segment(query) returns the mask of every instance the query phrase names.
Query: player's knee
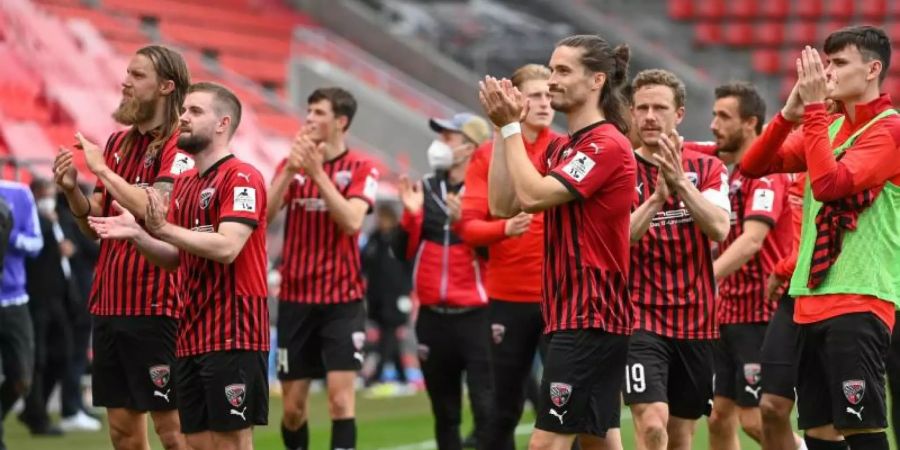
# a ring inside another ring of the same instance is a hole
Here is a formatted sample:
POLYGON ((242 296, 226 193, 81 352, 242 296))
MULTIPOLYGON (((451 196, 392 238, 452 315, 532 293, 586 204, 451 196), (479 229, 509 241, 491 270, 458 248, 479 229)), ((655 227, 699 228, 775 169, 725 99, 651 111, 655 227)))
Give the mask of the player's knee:
POLYGON ((736 423, 732 415, 725 412, 714 409, 708 419, 708 426, 711 432, 725 432, 735 427, 736 423))
POLYGON ((160 442, 165 450, 186 450, 186 443, 177 423, 168 423, 162 422, 155 424, 155 431, 159 438, 160 442))
POLYGON ((753 439, 759 441, 762 437, 762 422, 759 413, 755 414, 745 414, 741 416, 740 422, 742 430, 753 439))
POLYGON ((284 402, 283 422, 286 427, 291 430, 295 430, 301 427, 307 420, 307 410, 305 404, 298 402, 284 402))
POLYGON ((348 393, 340 392, 335 392, 333 393, 329 393, 329 412, 331 417, 335 419, 351 418, 354 417, 354 403, 353 392, 348 393))
POLYGON ((111 441, 115 450, 143 450, 144 436, 140 435, 133 430, 123 426, 110 422, 110 430, 109 430, 111 441))
POLYGON ((657 448, 667 441, 667 434, 666 427, 659 422, 652 422, 652 423, 644 425, 641 432, 648 447, 657 448))
POLYGON ((760 404, 760 408, 762 419, 764 424, 773 424, 786 422, 790 422, 790 414, 793 407, 793 401, 773 395, 763 395, 760 404))

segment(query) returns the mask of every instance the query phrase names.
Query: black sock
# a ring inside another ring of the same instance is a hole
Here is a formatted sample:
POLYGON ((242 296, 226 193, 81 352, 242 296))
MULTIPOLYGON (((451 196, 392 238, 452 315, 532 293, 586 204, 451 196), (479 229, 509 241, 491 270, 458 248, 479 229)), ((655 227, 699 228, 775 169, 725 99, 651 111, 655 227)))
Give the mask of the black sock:
POLYGON ((876 432, 874 433, 865 433, 850 435, 845 438, 851 450, 889 450, 889 445, 887 435, 885 432, 876 432))
POLYGON ((846 450, 848 449, 846 441, 831 441, 818 439, 805 434, 804 439, 807 446, 808 450, 846 450))
POLYGON ((308 450, 309 446, 309 435, 308 422, 305 422, 299 429, 292 431, 287 428, 282 421, 281 428, 282 436, 285 447, 289 450, 308 450))
POLYGON ((350 418, 348 419, 340 419, 332 421, 331 449, 335 450, 339 449, 344 450, 354 450, 356 446, 356 427, 354 418, 350 418))

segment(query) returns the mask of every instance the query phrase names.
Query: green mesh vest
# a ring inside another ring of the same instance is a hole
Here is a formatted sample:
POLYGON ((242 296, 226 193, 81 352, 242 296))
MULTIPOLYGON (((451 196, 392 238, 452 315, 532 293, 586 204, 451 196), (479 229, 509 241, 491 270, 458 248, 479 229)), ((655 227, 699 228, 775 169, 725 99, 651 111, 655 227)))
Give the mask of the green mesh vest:
MULTIPOLYGON (((804 190, 802 230, 797 265, 790 283, 790 293, 793 297, 832 294, 857 294, 868 295, 892 302, 900 308, 900 187, 888 182, 873 204, 859 215, 856 231, 845 231, 840 254, 821 284, 813 290, 807 287, 816 233, 815 219, 823 203, 815 200, 812 195, 810 181, 808 177, 804 190)), ((884 117, 897 114, 897 110, 889 109, 876 116, 833 151, 836 156, 846 151, 865 130, 884 117)), ((829 138, 832 144, 845 119, 843 115, 829 125, 829 138)))

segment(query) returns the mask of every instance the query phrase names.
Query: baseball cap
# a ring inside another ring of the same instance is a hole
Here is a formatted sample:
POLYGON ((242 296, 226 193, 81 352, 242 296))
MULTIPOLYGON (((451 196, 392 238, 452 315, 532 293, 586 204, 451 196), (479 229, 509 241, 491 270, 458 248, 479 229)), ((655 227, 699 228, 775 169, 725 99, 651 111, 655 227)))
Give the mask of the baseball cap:
POLYGON ((456 114, 449 118, 444 119, 438 118, 431 118, 429 121, 430 128, 436 132, 448 131, 459 132, 477 145, 480 145, 491 138, 491 128, 486 120, 474 114, 465 112, 456 114))

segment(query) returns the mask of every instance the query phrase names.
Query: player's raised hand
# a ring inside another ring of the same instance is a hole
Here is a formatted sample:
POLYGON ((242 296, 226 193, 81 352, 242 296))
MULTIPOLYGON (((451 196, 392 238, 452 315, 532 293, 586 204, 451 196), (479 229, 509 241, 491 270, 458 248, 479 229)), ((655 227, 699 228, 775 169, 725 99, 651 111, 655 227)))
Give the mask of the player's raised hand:
POLYGON ((145 225, 148 231, 153 232, 158 231, 167 224, 168 205, 168 201, 163 197, 159 191, 151 187, 147 189, 148 200, 147 211, 145 217, 145 225))
POLYGON ((399 197, 406 211, 414 214, 419 212, 423 208, 424 202, 424 193, 421 187, 421 183, 412 181, 406 176, 401 176, 399 183, 399 197))
POLYGON ((53 168, 54 180, 61 190, 65 192, 73 192, 77 187, 77 172, 74 166, 74 156, 71 151, 61 147, 59 152, 56 156, 53 163, 53 168))
POLYGON ((291 146, 287 159, 286 170, 292 173, 297 173, 302 167, 302 155, 307 147, 313 145, 308 136, 306 129, 303 129, 296 134, 291 146))
POLYGON ((117 201, 113 201, 112 206, 113 210, 118 213, 117 215, 102 217, 88 216, 88 223, 101 239, 122 240, 133 239, 139 235, 140 231, 140 226, 133 215, 119 204, 117 201))
POLYGON ((825 75, 824 65, 817 50, 808 46, 801 52, 801 56, 797 61, 798 85, 798 95, 805 105, 824 102, 827 95, 827 79, 825 75))
POLYGON ((94 174, 99 174, 108 169, 104 158, 102 149, 96 144, 90 141, 80 132, 76 132, 75 136, 76 140, 75 148, 81 151, 84 155, 87 166, 94 174))
POLYGON ((479 83, 479 99, 486 114, 495 126, 501 127, 514 122, 518 122, 522 116, 525 108, 525 103, 524 96, 514 87, 511 89, 504 89, 501 81, 487 75, 484 80, 479 83))
POLYGON ((685 178, 681 157, 681 146, 682 138, 674 132, 668 135, 666 134, 660 134, 659 147, 659 151, 653 155, 659 165, 660 171, 671 189, 676 186, 685 178))

